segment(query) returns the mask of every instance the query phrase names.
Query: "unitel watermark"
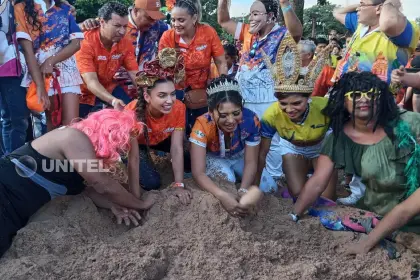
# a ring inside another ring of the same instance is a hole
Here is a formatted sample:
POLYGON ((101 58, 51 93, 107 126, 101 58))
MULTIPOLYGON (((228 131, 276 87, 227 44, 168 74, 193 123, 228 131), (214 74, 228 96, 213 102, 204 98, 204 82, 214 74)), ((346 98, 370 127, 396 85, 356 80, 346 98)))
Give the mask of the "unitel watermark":
POLYGON ((108 172, 111 171, 103 166, 105 166, 103 160, 97 159, 67 159, 63 160, 49 159, 42 159, 40 168, 35 160, 35 159, 29 156, 21 156, 18 161, 22 164, 16 165, 16 170, 19 175, 23 177, 30 177, 34 174, 39 170, 45 173, 72 172, 86 172, 90 173, 99 172, 108 172))

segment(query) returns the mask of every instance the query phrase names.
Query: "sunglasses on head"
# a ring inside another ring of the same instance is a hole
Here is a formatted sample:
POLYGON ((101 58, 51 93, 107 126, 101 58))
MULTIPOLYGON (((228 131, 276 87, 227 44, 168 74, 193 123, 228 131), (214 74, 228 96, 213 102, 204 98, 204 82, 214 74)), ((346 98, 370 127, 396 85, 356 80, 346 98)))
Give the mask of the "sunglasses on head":
POLYGON ((374 99, 376 98, 378 94, 376 90, 372 89, 366 92, 358 91, 351 91, 345 94, 344 96, 348 98, 351 101, 355 100, 358 101, 362 99, 363 97, 367 99, 368 100, 374 99))

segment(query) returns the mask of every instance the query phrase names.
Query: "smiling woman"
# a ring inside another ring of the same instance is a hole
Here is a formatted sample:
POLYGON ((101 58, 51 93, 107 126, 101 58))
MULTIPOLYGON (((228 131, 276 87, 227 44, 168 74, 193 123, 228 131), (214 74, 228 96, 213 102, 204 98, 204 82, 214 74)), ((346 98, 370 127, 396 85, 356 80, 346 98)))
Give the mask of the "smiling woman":
POLYGON ((224 50, 220 40, 214 28, 208 25, 200 23, 202 12, 201 4, 199 0, 180 0, 176 2, 174 9, 171 12, 173 29, 165 32, 159 44, 159 50, 169 47, 178 49, 184 58, 186 76, 184 80, 176 84, 176 88, 185 94, 184 102, 187 107, 187 134, 189 134, 194 123, 197 117, 207 112, 206 93, 205 91, 210 75, 211 62, 214 61, 220 74, 227 74, 228 70, 224 54, 224 50))
POLYGON ((190 137, 191 147, 192 171, 193 177, 200 187, 214 195, 220 202, 227 212, 233 216, 249 214, 249 207, 239 204, 239 194, 247 193, 253 182, 257 168, 257 162, 260 140, 260 122, 255 113, 243 107, 243 101, 237 82, 223 74, 221 77, 214 80, 207 88, 209 112, 197 118, 190 137), (213 180, 217 175, 235 184, 236 179, 241 179, 241 186, 236 194, 229 193, 221 189, 213 180))
MULTIPOLYGON (((135 110, 138 121, 145 124, 142 135, 138 138, 140 159, 139 165, 135 171, 140 173, 140 185, 146 190, 150 190, 159 189, 161 185, 160 176, 154 167, 150 154, 149 149, 166 152, 171 154, 172 164, 175 180, 172 186, 174 189, 174 194, 178 196, 184 204, 189 203, 191 196, 190 192, 184 188, 183 180, 184 174, 184 170, 190 171, 190 162, 188 158, 184 153, 183 143, 185 131, 185 105, 176 98, 176 93, 174 80, 181 78, 177 73, 183 67, 182 60, 177 59, 176 53, 174 49, 164 49, 158 55, 158 59, 152 62, 145 63, 144 70, 138 74, 137 80, 138 92, 138 99, 132 102, 126 106, 125 110, 135 110)), ((136 195, 140 195, 140 188, 136 191, 136 195)))

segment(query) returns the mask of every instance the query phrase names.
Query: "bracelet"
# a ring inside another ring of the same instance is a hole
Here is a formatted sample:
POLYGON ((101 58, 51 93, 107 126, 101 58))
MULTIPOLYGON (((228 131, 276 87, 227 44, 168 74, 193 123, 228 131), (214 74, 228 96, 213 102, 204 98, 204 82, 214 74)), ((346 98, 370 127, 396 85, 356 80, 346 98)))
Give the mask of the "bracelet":
POLYGON ((300 217, 299 216, 299 215, 292 213, 290 213, 289 216, 291 216, 291 217, 294 222, 298 222, 300 217))
POLYGON ((241 188, 237 191, 239 192, 248 193, 248 190, 244 188, 241 188))
POLYGON ((115 104, 114 103, 118 100, 115 98, 113 98, 111 102, 111 104, 114 108, 115 106, 115 104))
POLYGON ((181 188, 185 188, 184 183, 173 183, 172 186, 173 188, 177 188, 177 187, 181 188))
POLYGON ((283 8, 284 7, 281 8, 283 13, 284 14, 288 12, 292 9, 292 6, 289 4, 287 7, 283 8))

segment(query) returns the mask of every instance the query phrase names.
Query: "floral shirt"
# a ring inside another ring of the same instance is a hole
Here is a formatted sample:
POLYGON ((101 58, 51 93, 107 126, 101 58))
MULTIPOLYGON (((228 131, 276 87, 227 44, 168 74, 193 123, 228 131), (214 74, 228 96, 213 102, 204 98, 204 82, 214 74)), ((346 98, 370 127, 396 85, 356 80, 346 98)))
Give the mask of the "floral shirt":
POLYGON ((271 32, 263 38, 257 38, 256 36, 249 33, 249 24, 238 23, 235 39, 243 41, 243 48, 239 67, 236 78, 241 88, 241 92, 246 102, 255 103, 265 103, 277 101, 274 95, 274 82, 270 71, 263 59, 263 54, 262 49, 270 58, 272 63, 275 63, 277 52, 283 38, 288 29, 275 25, 271 32), (254 58, 249 55, 255 42, 257 43, 257 47, 254 58))
POLYGON ((414 23, 408 21, 405 30, 397 37, 390 38, 382 32, 378 28, 368 33, 368 27, 358 23, 358 18, 357 13, 347 13, 345 24, 347 29, 354 33, 351 41, 345 55, 342 60, 338 62, 337 68, 333 78, 333 82, 337 80, 344 74, 350 71, 367 71, 375 74, 384 81, 390 83, 390 77, 393 70, 406 65, 411 55, 415 49, 420 35, 418 26, 414 23))
POLYGON ((182 54, 183 54, 186 73, 186 78, 183 85, 179 84, 177 85, 177 89, 184 89, 190 87, 193 89, 205 89, 207 85, 207 82, 210 76, 210 70, 212 58, 222 56, 224 55, 224 50, 219 37, 214 28, 205 24, 199 24, 196 30, 196 34, 193 40, 187 45, 181 37, 175 34, 175 30, 172 29, 165 32, 159 44, 159 50, 166 48, 174 48, 178 45, 182 54))
MULTIPOLYGON (((53 0, 51 6, 48 10, 44 1, 40 0, 34 0, 35 8, 37 12, 38 18, 42 25, 42 33, 35 29, 28 23, 25 11, 25 3, 23 2, 15 5, 15 14, 17 34, 16 35, 17 39, 25 39, 32 42, 36 59, 40 65, 48 58, 55 55, 68 45, 72 39, 83 39, 84 36, 71 13, 70 6, 63 4, 56 6, 53 0)), ((83 83, 77 67, 75 57, 73 56, 55 65, 61 73, 58 80, 61 87, 77 86, 83 83)), ((33 80, 29 75, 22 80, 22 86, 28 87, 33 80)))

